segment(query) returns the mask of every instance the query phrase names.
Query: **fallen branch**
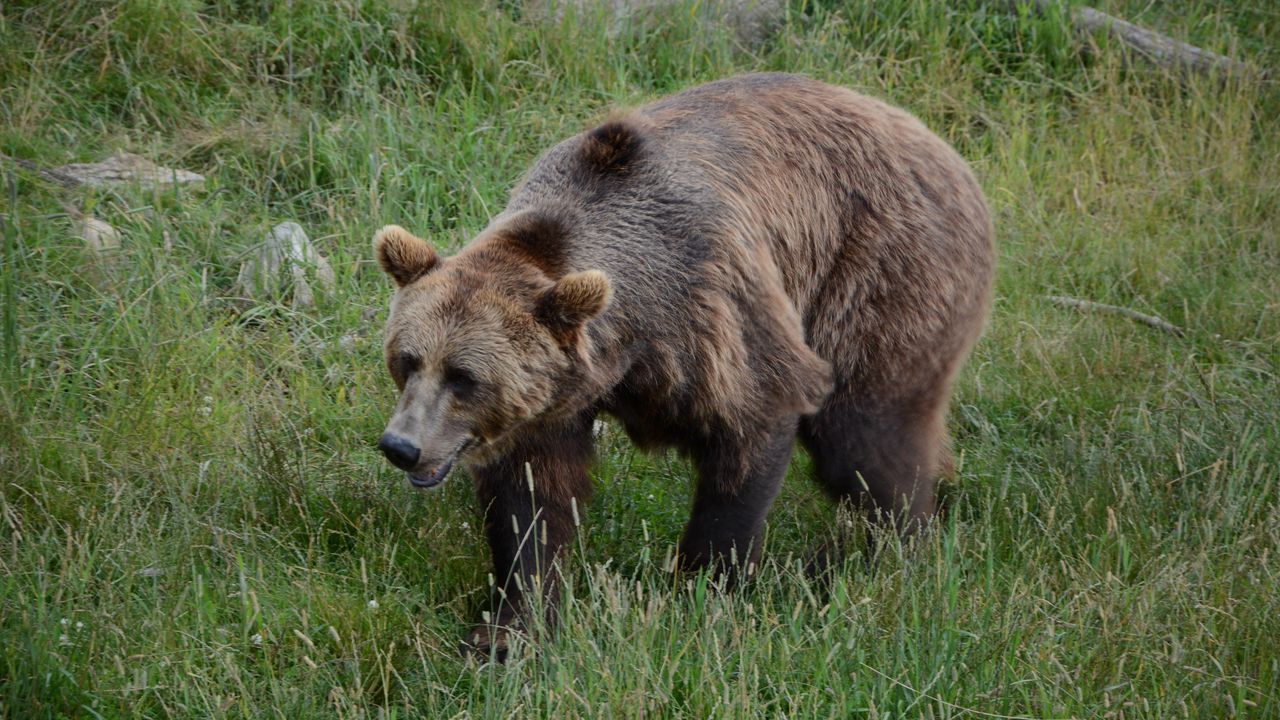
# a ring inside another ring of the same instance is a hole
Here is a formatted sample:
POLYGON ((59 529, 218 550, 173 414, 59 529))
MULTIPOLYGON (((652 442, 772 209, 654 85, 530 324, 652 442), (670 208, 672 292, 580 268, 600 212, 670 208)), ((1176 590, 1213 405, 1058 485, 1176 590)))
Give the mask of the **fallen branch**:
POLYGON ((193 172, 160 166, 141 156, 123 152, 118 152, 98 163, 73 163, 54 168, 47 168, 31 161, 12 157, 0 153, 0 157, 37 173, 47 179, 66 187, 106 187, 135 184, 146 189, 158 185, 203 183, 206 178, 193 172))
MULTIPOLYGON (((1071 12, 1071 19, 1074 26, 1083 33, 1104 32, 1118 42, 1154 63, 1168 69, 1208 74, 1219 73, 1232 76, 1244 76, 1250 72, 1249 66, 1237 60, 1208 51, 1109 15, 1090 7, 1082 6, 1071 12)), ((1014 0, 1007 4, 1015 11, 1022 6, 1027 6, 1037 14, 1044 13, 1050 6, 1049 0, 1014 0)))
POLYGON ((65 187, 76 187, 81 184, 79 180, 58 170, 46 168, 28 160, 12 157, 0 152, 0 159, 7 160, 21 167, 36 173, 48 180, 65 187))
POLYGON ((1138 312, 1128 308, 1063 296, 1050 295, 1045 297, 1053 304, 1078 310, 1084 312, 1089 312, 1119 315, 1176 336, 1181 337, 1186 334, 1183 330, 1159 317, 1138 312))

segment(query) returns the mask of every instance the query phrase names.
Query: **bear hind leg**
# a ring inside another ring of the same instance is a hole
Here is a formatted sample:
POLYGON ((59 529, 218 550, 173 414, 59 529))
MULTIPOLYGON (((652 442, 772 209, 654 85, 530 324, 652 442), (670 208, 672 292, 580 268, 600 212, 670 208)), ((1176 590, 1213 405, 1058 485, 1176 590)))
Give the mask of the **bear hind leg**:
POLYGON ((950 465, 943 414, 946 402, 946 389, 898 402, 860 403, 849 386, 837 388, 820 411, 802 423, 801 438, 813 459, 818 480, 833 499, 865 515, 876 524, 891 527, 908 536, 926 525, 935 512, 937 481, 950 465))

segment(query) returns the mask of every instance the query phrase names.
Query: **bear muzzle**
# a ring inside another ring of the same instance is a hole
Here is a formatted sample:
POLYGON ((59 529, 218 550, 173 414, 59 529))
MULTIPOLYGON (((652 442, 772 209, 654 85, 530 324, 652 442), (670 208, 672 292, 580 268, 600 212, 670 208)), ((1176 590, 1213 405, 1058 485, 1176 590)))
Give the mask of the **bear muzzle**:
POLYGON ((417 465, 420 455, 420 449, 409 440, 393 433, 387 432, 382 435, 378 443, 379 448, 390 462, 398 468, 406 471, 411 470, 417 465))
POLYGON ((445 459, 427 472, 416 472, 411 469, 407 469, 406 476, 411 485, 420 489, 431 489, 441 484, 446 478, 463 452, 472 444, 474 437, 468 437, 445 459))

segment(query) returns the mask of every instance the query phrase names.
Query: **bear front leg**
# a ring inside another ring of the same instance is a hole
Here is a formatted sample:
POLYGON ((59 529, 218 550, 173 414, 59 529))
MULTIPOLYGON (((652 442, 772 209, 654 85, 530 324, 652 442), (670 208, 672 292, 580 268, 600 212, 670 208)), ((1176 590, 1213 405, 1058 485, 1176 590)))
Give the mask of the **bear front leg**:
POLYGON ((529 600, 540 595, 547 622, 552 622, 561 582, 558 561, 576 531, 574 505, 582 513, 592 491, 588 471, 592 450, 591 428, 594 415, 583 416, 525 433, 508 454, 488 465, 471 469, 479 500, 484 511, 486 533, 492 553, 496 589, 493 608, 488 621, 477 626, 464 640, 463 650, 503 661, 506 654, 508 633, 531 621, 529 600))
POLYGON ((792 416, 777 421, 757 438, 744 438, 725 431, 694 453, 699 475, 693 510, 680 546, 680 566, 683 571, 695 571, 708 566, 732 582, 758 564, 767 514, 780 489, 790 461, 796 433, 797 418, 792 416))

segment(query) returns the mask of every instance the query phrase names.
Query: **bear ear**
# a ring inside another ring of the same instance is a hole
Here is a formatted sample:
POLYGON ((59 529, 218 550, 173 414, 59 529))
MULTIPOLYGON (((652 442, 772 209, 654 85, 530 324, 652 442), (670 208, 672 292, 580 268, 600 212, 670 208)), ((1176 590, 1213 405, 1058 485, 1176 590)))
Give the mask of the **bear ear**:
POLYGON ((586 134, 581 149, 582 158, 586 165, 596 171, 604 173, 621 171, 634 161, 639 152, 641 144, 641 135, 637 128, 629 121, 613 120, 600 125, 586 134))
POLYGON ((567 216, 563 213, 541 209, 522 211, 514 216, 501 231, 501 239, 509 246, 516 249, 529 261, 551 277, 562 274, 570 231, 567 216))
POLYGON ((586 322, 603 312, 611 300, 612 288, 608 277, 600 270, 589 270, 583 272, 571 273, 562 277, 549 289, 544 292, 538 302, 536 313, 540 321, 550 329, 562 341, 569 341, 586 322))
POLYGON ((373 241, 374 253, 384 271, 391 276, 399 287, 406 286, 434 269, 439 264, 439 257, 435 250, 424 240, 415 236, 400 226, 388 224, 376 232, 373 241))

